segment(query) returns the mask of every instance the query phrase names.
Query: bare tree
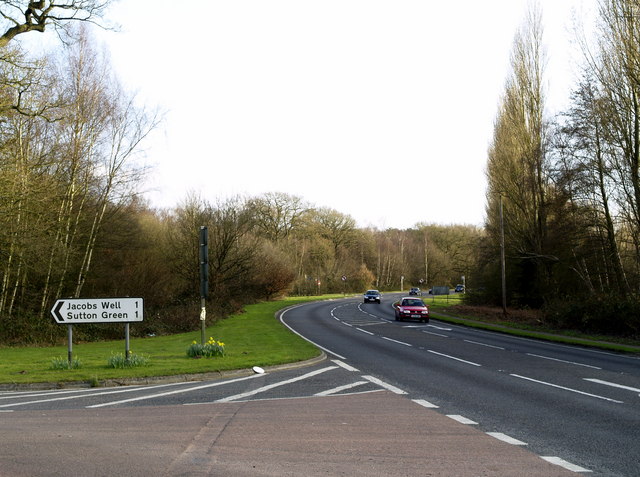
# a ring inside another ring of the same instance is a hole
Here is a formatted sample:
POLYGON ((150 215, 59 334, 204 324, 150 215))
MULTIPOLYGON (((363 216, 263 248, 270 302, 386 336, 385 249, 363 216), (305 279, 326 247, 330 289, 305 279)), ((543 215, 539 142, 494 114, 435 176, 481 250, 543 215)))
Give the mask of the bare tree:
POLYGON ((320 235, 329 240, 333 245, 336 257, 340 247, 348 245, 354 242, 356 226, 355 220, 351 217, 329 208, 322 208, 315 211, 313 215, 313 221, 317 224, 320 235))
POLYGON ((134 163, 135 154, 139 151, 140 143, 157 124, 157 118, 136 106, 133 98, 127 96, 120 89, 107 60, 97 53, 85 29, 78 32, 79 41, 68 48, 65 66, 60 69, 57 94, 64 106, 57 109, 61 119, 56 124, 59 160, 53 172, 62 187, 60 194, 49 260, 49 268, 42 295, 41 310, 45 310, 51 295, 62 296, 63 291, 79 297, 90 268, 94 248, 108 208, 115 207, 130 199, 144 169, 134 163), (75 274, 74 284, 70 285, 71 275, 75 274))
POLYGON ((576 222, 576 238, 572 241, 574 247, 573 254, 576 259, 575 269, 589 288, 594 287, 591 278, 596 270, 575 247, 592 238, 600 242, 600 246, 593 250, 598 256, 598 268, 604 275, 599 282, 616 287, 623 294, 629 293, 630 289, 620 256, 616 223, 617 219, 613 212, 618 182, 615 176, 615 150, 609 142, 607 128, 611 117, 616 115, 610 110, 613 106, 601 92, 598 85, 590 72, 586 71, 583 79, 572 96, 572 106, 566 114, 564 123, 558 136, 560 145, 556 145, 557 156, 557 185, 566 193, 571 205, 571 212, 566 218, 576 222), (589 221, 586 227, 577 225, 589 221))
POLYGON ((73 24, 79 21, 95 23, 101 20, 107 8, 113 0, 51 0, 35 1, 3 0, 0 6, 0 48, 2 48, 19 35, 34 31, 43 33, 49 27, 53 27, 62 38, 67 37, 73 24))
MULTIPOLYGON (((0 238, 1 287, 0 292, 0 312, 12 313, 15 304, 31 298, 19 294, 25 287, 27 274, 33 277, 39 275, 42 261, 47 261, 41 254, 45 250, 48 212, 47 207, 55 193, 55 186, 45 172, 52 166, 55 147, 55 138, 51 124, 36 115, 17 114, 15 110, 3 110, 3 120, 0 124, 0 238)), ((16 63, 0 62, 0 89, 3 98, 14 98, 18 93, 29 106, 38 109, 47 103, 50 90, 44 79, 46 75, 34 68, 18 73, 15 64, 21 62, 17 53, 12 57, 16 63), (21 74, 21 81, 15 82, 15 76, 21 74)))
POLYGON ((250 200, 248 206, 252 211, 255 222, 261 235, 274 242, 278 242, 288 237, 295 229, 301 225, 303 216, 310 207, 302 198, 279 192, 270 192, 250 200))
POLYGON ((583 50, 591 72, 597 79, 602 98, 608 105, 606 121, 602 123, 604 133, 610 148, 612 171, 615 176, 618 186, 614 197, 624 219, 629 226, 627 232, 635 247, 636 267, 640 267, 640 45, 640 2, 636 0, 601 0, 599 12, 599 33, 596 53, 585 46, 583 50))

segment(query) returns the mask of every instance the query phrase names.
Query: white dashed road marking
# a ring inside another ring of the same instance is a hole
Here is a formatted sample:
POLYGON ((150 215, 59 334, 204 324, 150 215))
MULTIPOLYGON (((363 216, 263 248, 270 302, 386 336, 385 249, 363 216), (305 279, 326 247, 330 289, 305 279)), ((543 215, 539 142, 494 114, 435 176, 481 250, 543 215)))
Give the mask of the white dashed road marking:
POLYGON ((602 368, 581 363, 554 358, 535 354, 529 353, 526 354, 529 356, 550 360, 579 366, 581 366, 586 367, 594 369, 601 370, 602 368))
POLYGON ((382 339, 406 346, 411 347, 412 347, 412 345, 408 343, 400 341, 383 336, 382 335, 382 339))
POLYGON ((466 339, 463 341, 472 344, 474 344, 500 350, 505 350, 505 348, 499 346, 491 345, 485 343, 475 342, 477 341, 467 340, 466 339))
POLYGON ((526 377, 514 374, 510 374, 511 376, 529 381, 548 386, 587 396, 608 401, 614 403, 623 404, 623 401, 620 401, 605 397, 589 393, 558 385, 526 377))
POLYGON ((502 441, 513 445, 525 446, 528 444, 517 439, 511 437, 505 434, 497 432, 487 432, 487 434, 497 439, 502 441))
POLYGON ((462 424, 471 425, 477 425, 478 423, 463 416, 459 415, 448 415, 446 416, 462 424))
POLYGON ((481 366, 480 364, 461 359, 456 357, 441 353, 431 350, 427 350, 428 352, 444 357, 451 359, 468 364, 479 367, 481 366))
POLYGON ((548 462, 562 467, 570 471, 581 473, 588 473, 592 472, 592 471, 579 466, 568 462, 558 457, 548 456, 541 456, 541 458, 548 462))
POLYGON ((640 388, 636 388, 605 381, 597 379, 589 378, 584 378, 584 380, 591 382, 617 388, 631 391, 640 393, 640 388))
POLYGON ((412 401, 426 408, 436 409, 440 407, 423 399, 413 399, 412 401))

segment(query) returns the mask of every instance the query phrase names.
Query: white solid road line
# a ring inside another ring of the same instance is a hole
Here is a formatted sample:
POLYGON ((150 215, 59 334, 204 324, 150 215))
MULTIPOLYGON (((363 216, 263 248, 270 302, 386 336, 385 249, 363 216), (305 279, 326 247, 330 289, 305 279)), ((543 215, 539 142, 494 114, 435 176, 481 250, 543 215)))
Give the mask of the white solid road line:
POLYGON ((562 467, 570 471, 578 473, 591 473, 592 471, 584 468, 580 466, 570 463, 558 457, 548 456, 541 456, 541 458, 548 462, 562 467))
POLYGON ((342 361, 338 360, 330 360, 339 366, 351 372, 358 372, 360 371, 356 368, 342 361))
POLYGON ((95 405, 86 406, 86 408, 96 408, 143 400, 166 396, 176 394, 185 393, 202 389, 219 386, 226 384, 252 379, 266 375, 264 374, 255 374, 250 376, 235 379, 226 381, 218 381, 211 383, 167 392, 150 394, 124 400, 108 402, 95 405))
POLYGON ((348 389, 352 389, 353 388, 361 385, 368 384, 368 381, 358 381, 353 383, 341 386, 321 392, 315 394, 315 396, 327 396, 333 394, 335 394, 348 389))
POLYGON ((10 395, 1 395, 0 400, 6 399, 27 398, 56 395, 57 396, 67 394, 87 393, 86 387, 81 389, 69 390, 55 390, 39 391, 23 392, 17 393, 10 395))
POLYGON ((515 374, 509 374, 511 376, 529 381, 548 386, 568 391, 587 396, 612 402, 614 403, 623 404, 623 401, 620 401, 605 397, 589 393, 558 385, 526 377, 515 374))
MULTIPOLYGON (((291 310, 298 307, 302 306, 304 305, 297 305, 286 310, 280 314, 279 319, 281 323, 285 326, 292 332, 300 337, 310 343, 329 354, 341 359, 346 360, 347 358, 336 353, 322 346, 307 338, 295 330, 286 323, 283 318, 286 313, 291 310)), ((331 314, 333 317, 333 312, 331 314)))
MULTIPOLYGON (((117 394, 139 391, 142 387, 136 387, 131 389, 127 388, 108 391, 92 392, 86 392, 86 394, 83 394, 45 399, 30 401, 20 402, 0 405, 0 407, 14 407, 32 404, 59 401, 66 400, 77 399, 85 397, 91 397, 104 395, 117 394)), ((170 384, 163 385, 157 386, 173 386, 185 383, 172 383, 170 384)))
POLYGON ((396 394, 399 394, 403 395, 408 393, 404 391, 379 379, 372 376, 362 376, 362 378, 366 379, 396 394))

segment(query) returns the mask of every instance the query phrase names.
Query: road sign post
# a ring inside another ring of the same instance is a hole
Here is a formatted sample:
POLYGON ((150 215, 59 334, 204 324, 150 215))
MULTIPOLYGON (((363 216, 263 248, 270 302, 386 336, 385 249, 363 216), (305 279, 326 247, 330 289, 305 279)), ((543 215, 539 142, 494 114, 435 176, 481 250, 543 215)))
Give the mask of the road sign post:
POLYGON ((199 252, 200 262, 200 285, 201 307, 200 319, 201 323, 201 344, 204 345, 206 338, 205 336, 206 332, 206 299, 208 296, 208 228, 205 226, 201 226, 199 238, 200 238, 199 252))
POLYGON ((125 323, 125 359, 128 363, 130 359, 130 339, 129 326, 129 322, 125 323))
POLYGON ((73 350, 72 347, 73 325, 69 324, 67 326, 68 348, 68 358, 69 368, 71 368, 72 362, 72 354, 73 350))

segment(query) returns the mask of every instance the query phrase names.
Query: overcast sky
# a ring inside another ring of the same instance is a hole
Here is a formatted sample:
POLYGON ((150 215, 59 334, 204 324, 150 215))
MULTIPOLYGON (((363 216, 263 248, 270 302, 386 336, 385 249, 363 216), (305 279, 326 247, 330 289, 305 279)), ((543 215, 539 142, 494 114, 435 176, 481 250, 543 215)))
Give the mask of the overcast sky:
MULTIPOLYGON (((109 16, 122 27, 118 33, 99 33, 98 40, 106 43, 123 84, 151 106, 167 111, 166 120, 147 144, 147 159, 154 167, 147 196, 153 205, 173 208, 192 191, 212 202, 236 195, 252 196, 274 191, 300 196, 314 205, 333 208, 356 219, 359 226, 412 228, 417 222, 448 224, 459 223, 482 225, 484 217, 486 155, 499 100, 506 79, 513 36, 525 15, 527 0, 458 0, 452 3, 423 0, 216 0, 184 4, 180 9, 174 0, 119 0, 109 16)), ((596 0, 542 0, 548 57, 547 77, 550 109, 563 107, 574 80, 572 74, 571 23, 572 7, 592 6, 596 0)))

